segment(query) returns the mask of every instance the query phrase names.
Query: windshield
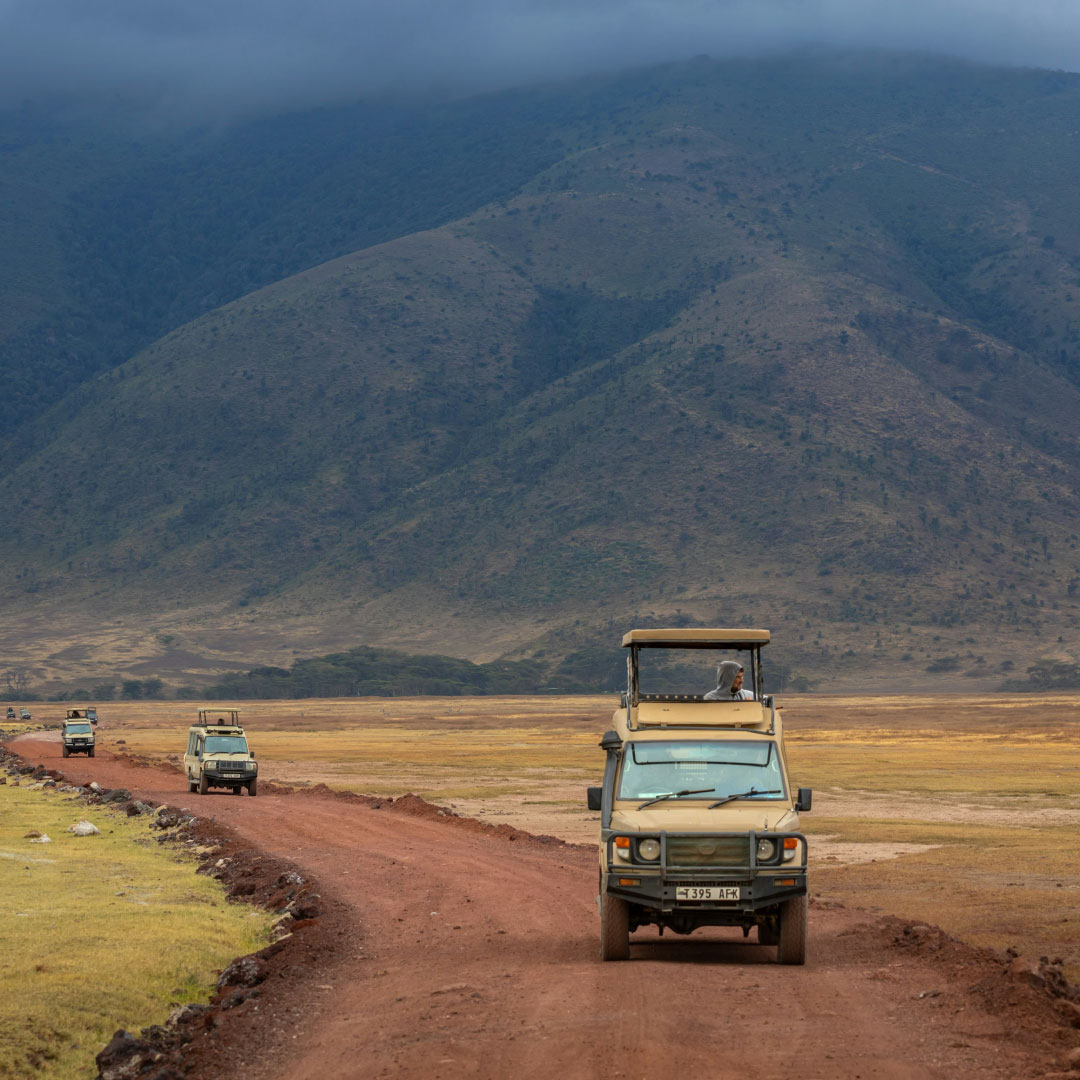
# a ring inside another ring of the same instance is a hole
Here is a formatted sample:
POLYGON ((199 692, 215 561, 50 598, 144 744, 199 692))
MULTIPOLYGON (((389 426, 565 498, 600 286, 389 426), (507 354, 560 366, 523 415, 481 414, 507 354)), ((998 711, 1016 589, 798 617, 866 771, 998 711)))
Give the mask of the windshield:
POLYGON ((759 791, 781 793, 751 797, 776 799, 783 796, 784 787, 779 758, 773 743, 769 740, 735 741, 674 741, 631 743, 624 757, 618 799, 647 799, 687 790, 703 793, 694 797, 714 799, 755 789, 759 791))
POLYGON ((91 732, 91 727, 89 723, 70 723, 65 726, 68 733, 74 733, 79 734, 91 732))
POLYGON ((245 736, 208 736, 205 740, 205 751, 207 754, 248 753, 248 748, 245 736))

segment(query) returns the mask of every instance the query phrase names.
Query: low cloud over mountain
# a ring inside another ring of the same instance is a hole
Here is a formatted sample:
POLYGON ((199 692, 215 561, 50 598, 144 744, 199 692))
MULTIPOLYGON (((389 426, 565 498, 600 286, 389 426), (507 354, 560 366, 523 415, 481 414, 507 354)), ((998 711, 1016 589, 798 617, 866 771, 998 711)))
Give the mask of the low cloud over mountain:
POLYGON ((398 0, 391 5, 378 0, 127 0, 0 0, 0 104, 56 94, 133 101, 198 113, 230 113, 264 107, 308 106, 367 94, 416 90, 461 93, 705 53, 720 56, 815 44, 938 51, 988 61, 1077 70, 1080 8, 1053 0, 1033 0, 1022 6, 1003 0, 917 0, 901 5, 885 0, 398 0))

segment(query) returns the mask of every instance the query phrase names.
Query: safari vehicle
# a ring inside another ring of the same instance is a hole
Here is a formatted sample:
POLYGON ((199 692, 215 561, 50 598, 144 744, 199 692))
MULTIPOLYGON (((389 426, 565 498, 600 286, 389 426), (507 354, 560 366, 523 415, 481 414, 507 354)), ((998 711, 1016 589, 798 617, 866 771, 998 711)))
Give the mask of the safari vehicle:
POLYGON ((588 788, 588 807, 601 813, 599 897, 602 959, 628 960, 631 931, 648 924, 683 935, 703 926, 739 926, 746 938, 755 927, 759 944, 776 947, 780 964, 804 964, 807 950, 807 842, 799 828, 798 813, 811 809, 812 791, 791 792, 781 717, 771 696, 764 696, 761 651, 770 639, 769 631, 758 629, 638 629, 626 634, 628 685, 610 729, 599 744, 607 755, 602 787, 588 788), (712 668, 700 663, 705 650, 711 659, 739 659, 725 671, 744 666, 750 670, 744 699, 725 688, 709 694, 666 692, 695 676, 685 661, 694 660, 704 684, 712 668), (643 666, 647 685, 659 692, 642 692, 643 666))
POLYGON ((92 724, 96 726, 98 722, 98 718, 96 708, 92 707, 88 707, 85 711, 85 716, 92 724))
POLYGON ((31 715, 30 710, 24 707, 20 709, 19 718, 24 721, 31 721, 31 715))
POLYGON ((14 708, 9 705, 6 709, 6 719, 16 719, 16 713, 14 708))
POLYGON ((189 736, 184 762, 189 791, 205 794, 213 787, 230 789, 238 796, 245 787, 250 796, 257 796, 257 765, 254 754, 250 752, 244 730, 240 725, 238 709, 221 710, 199 710, 197 723, 189 727, 189 736))
POLYGON ((80 710, 67 710, 67 716, 63 722, 61 735, 62 743, 62 755, 65 759, 74 753, 84 753, 91 757, 95 757, 95 737, 92 726, 80 710))

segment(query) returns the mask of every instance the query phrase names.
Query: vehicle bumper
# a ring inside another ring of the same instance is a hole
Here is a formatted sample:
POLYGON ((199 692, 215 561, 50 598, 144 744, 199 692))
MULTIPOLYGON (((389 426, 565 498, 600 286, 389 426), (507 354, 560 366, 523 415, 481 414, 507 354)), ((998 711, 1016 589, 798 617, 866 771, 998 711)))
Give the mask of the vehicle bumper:
POLYGON ((639 875, 629 869, 604 874, 602 887, 606 893, 660 913, 673 914, 722 916, 726 913, 737 915, 774 907, 785 900, 805 894, 807 890, 807 874, 801 870, 775 875, 762 874, 752 877, 723 876, 699 874, 690 875, 680 872, 668 877, 639 875), (678 899, 677 890, 684 886, 739 887, 739 900, 705 901, 678 899), (622 884, 633 880, 639 884, 622 884))
POLYGON ((257 778, 257 772, 236 773, 231 771, 227 773, 214 771, 204 770, 204 774, 209 785, 216 786, 242 786, 257 778))

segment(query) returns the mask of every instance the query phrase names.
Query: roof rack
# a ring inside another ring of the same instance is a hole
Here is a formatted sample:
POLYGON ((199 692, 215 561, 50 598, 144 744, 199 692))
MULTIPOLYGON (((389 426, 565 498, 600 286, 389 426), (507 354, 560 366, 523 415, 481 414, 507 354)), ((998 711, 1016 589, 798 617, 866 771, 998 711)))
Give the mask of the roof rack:
POLYGON ((770 642, 770 631, 761 629, 714 628, 669 628, 665 629, 634 629, 625 634, 622 640, 623 647, 652 648, 701 648, 758 649, 770 642))

